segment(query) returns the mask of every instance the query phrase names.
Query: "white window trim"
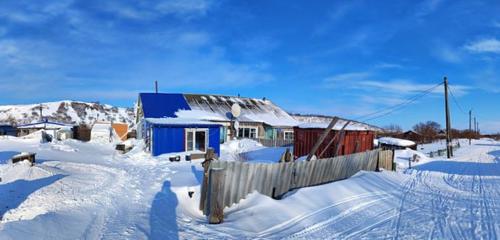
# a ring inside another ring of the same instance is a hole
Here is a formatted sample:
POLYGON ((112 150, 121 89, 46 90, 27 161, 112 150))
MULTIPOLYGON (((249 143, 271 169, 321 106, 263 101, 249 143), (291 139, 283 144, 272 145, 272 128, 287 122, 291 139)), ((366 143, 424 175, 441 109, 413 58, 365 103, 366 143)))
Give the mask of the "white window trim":
POLYGON ((185 151, 188 151, 188 145, 187 136, 188 132, 193 132, 192 151, 199 151, 195 149, 196 143, 196 132, 205 132, 205 151, 203 152, 206 152, 209 146, 209 129, 207 128, 186 128, 185 131, 184 146, 185 144, 185 151))
MULTIPOLYGON (((259 138, 259 131, 258 127, 253 127, 245 126, 243 127, 239 127, 237 131, 236 130, 237 136, 238 137, 242 137, 240 136, 239 135, 239 130, 242 129, 255 129, 255 134, 256 132, 255 136, 256 134, 255 138, 259 138)), ((248 138, 250 138, 249 136, 248 138)))
POLYGON ((293 136, 294 131, 287 130, 289 131, 283 131, 283 140, 286 140, 286 133, 292 133, 293 136))

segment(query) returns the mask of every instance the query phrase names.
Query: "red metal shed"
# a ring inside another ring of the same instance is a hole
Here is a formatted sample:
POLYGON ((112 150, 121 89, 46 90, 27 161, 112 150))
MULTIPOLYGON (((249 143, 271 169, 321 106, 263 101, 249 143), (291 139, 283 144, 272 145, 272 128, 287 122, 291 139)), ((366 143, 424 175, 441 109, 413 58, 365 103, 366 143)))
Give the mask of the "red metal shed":
MULTIPOLYGON (((345 131, 345 136, 339 148, 339 151, 337 155, 343 155, 367 151, 373 149, 373 142, 376 136, 376 128, 371 127, 368 125, 363 125, 369 127, 360 127, 359 122, 357 127, 347 127, 345 131)), ((308 155, 328 124, 305 124, 294 128, 294 155, 296 158, 308 155)), ((317 156, 323 152, 322 158, 334 157, 336 149, 340 139, 339 136, 327 149, 327 146, 342 126, 336 126, 330 132, 318 149, 315 154, 317 156)))

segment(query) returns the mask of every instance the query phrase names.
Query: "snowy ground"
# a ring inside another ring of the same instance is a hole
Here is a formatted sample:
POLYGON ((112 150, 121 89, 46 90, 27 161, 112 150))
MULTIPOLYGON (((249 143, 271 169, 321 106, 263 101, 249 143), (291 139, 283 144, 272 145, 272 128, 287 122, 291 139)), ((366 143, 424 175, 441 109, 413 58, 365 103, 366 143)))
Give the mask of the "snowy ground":
MULTIPOLYGON (((290 193, 282 200, 274 200, 254 192, 237 205, 225 210, 225 223, 218 225, 208 225, 205 218, 198 210, 200 184, 202 176, 201 161, 169 163, 168 156, 152 158, 137 148, 125 155, 116 154, 111 145, 96 143, 83 143, 71 140, 58 143, 41 144, 35 139, 0 138, 0 239, 167 239, 236 238, 377 239, 383 238, 488 239, 500 238, 500 142, 485 140, 474 141, 472 146, 465 145, 457 151, 454 160, 432 159, 405 172, 362 172, 347 180, 298 190, 290 193), (37 164, 32 168, 25 162, 12 165, 5 160, 14 154, 31 151, 37 153, 37 164), (194 195, 190 199, 188 191, 193 191, 194 195)), ((255 152, 249 160, 264 160, 273 154, 279 157, 285 149, 271 149, 243 144, 244 152, 255 152)), ((222 156, 237 156, 231 149, 241 148, 238 143, 235 148, 226 148, 222 156)))

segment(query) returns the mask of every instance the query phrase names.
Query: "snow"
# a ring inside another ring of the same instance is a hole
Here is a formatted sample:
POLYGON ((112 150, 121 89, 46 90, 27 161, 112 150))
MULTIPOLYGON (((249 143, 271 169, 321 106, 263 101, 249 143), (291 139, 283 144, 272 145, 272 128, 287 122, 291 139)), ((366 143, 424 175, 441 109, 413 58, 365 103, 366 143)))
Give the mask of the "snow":
MULTIPOLYGON (((96 104, 78 101, 64 100, 65 101, 48 102, 42 103, 43 109, 43 116, 48 118, 52 121, 54 119, 68 123, 92 123, 97 120, 100 121, 111 121, 120 122, 125 121, 129 123, 133 122, 132 112, 125 108, 115 108, 112 106, 105 104, 100 104, 101 109, 95 108, 96 104), (77 109, 73 108, 72 104, 76 104, 86 108, 81 112, 77 109), (63 107, 62 111, 58 111, 61 106, 63 107)), ((39 109, 40 104, 27 104, 25 105, 0 105, 0 122, 9 122, 13 119, 18 124, 23 124, 40 122, 39 109)))
MULTIPOLYGON (((414 239, 431 238, 495 239, 500 237, 500 142, 489 140, 475 140, 471 146, 464 144, 456 151, 454 159, 433 158, 424 159, 412 169, 395 172, 361 172, 349 179, 328 184, 295 190, 289 193, 281 200, 275 200, 255 192, 237 204, 225 209, 225 218, 222 224, 210 225, 198 209, 201 182, 203 174, 200 160, 192 161, 168 162, 169 155, 153 157, 142 150, 144 145, 137 141, 133 150, 125 154, 120 154, 113 150, 114 144, 93 142, 85 143, 73 140, 41 144, 36 139, 0 138, 0 239, 242 239, 254 238, 345 239, 369 239, 392 238, 414 239), (21 152, 36 152, 37 164, 32 168, 26 161, 13 164, 2 160, 21 152), (190 198, 189 191, 195 192, 190 198)), ((284 149, 278 148, 266 148, 253 141, 242 140, 227 143, 221 147, 222 157, 230 158, 233 154, 260 151, 270 151, 260 158, 270 158, 284 149)), ((416 153, 411 150, 405 150, 399 156, 409 156, 416 153)))
MULTIPOLYGON (((279 161, 282 155, 286 151, 287 147, 272 147, 274 148, 265 147, 261 144, 253 140, 249 139, 242 139, 236 140, 229 141, 221 145, 221 155, 220 159, 226 161, 240 161, 258 163, 275 163, 279 161)), ((293 152, 293 148, 290 148, 290 151, 293 152)))
POLYGON ((399 146, 404 147, 408 147, 416 145, 416 143, 412 141, 403 139, 396 138, 390 137, 382 137, 378 139, 378 142, 383 144, 399 146))
POLYGON ((199 125, 216 125, 218 124, 213 122, 207 121, 205 121, 197 119, 175 118, 145 118, 145 121, 155 124, 176 125, 192 124, 199 125))
MULTIPOLYGON (((350 122, 345 128, 345 130, 356 131, 379 131, 379 129, 366 124, 361 123, 357 122, 350 122)), ((303 123, 298 125, 299 128, 303 128, 305 129, 310 128, 314 128, 325 129, 329 126, 330 122, 310 122, 308 123, 303 123)), ((346 123, 346 121, 341 119, 337 121, 337 122, 333 128, 333 130, 340 130, 346 123)))
MULTIPOLYGON (((296 126, 300 123, 292 117, 286 112, 269 101, 263 101, 259 99, 255 99, 235 97, 225 97, 219 96, 220 102, 219 101, 211 103, 207 101, 195 100, 199 96, 194 97, 188 101, 191 110, 179 110, 174 114, 179 118, 192 119, 196 119, 210 121, 222 121, 227 122, 232 120, 229 113, 231 112, 231 107, 235 102, 241 105, 241 115, 236 119, 241 122, 248 122, 263 123, 277 127, 292 127, 296 126)), ((212 95, 206 95, 209 97, 212 95)))

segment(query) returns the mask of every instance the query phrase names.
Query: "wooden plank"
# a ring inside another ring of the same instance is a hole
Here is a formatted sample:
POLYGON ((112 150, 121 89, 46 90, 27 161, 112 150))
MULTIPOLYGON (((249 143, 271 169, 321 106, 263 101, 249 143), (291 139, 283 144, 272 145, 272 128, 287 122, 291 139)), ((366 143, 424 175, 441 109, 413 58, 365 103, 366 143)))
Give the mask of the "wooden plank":
POLYGON ((224 207, 223 200, 224 176, 224 169, 220 168, 211 168, 209 174, 209 185, 210 187, 208 192, 209 202, 209 207, 208 218, 210 224, 218 224, 223 222, 224 215, 223 212, 224 207))
POLYGON ((255 183, 256 179, 255 178, 255 164, 248 164, 248 172, 247 179, 248 183, 245 190, 246 195, 247 195, 254 191, 255 183))
POLYGON ((238 188, 240 183, 241 171, 241 167, 242 163, 240 162, 233 162, 234 166, 233 171, 233 175, 231 185, 232 183, 231 192, 231 205, 236 203, 239 201, 238 196, 238 188))
POLYGON ((225 185, 227 185, 224 190, 224 200, 225 206, 229 207, 232 205, 231 198, 233 182, 234 172, 234 167, 235 163, 233 162, 226 162, 226 170, 225 185))
POLYGON ((249 182, 248 176, 249 172, 249 164, 245 163, 243 163, 240 165, 241 171, 241 176, 239 181, 237 202, 238 202, 242 199, 243 199, 247 196, 247 192, 246 191, 247 187, 250 183, 249 182))

